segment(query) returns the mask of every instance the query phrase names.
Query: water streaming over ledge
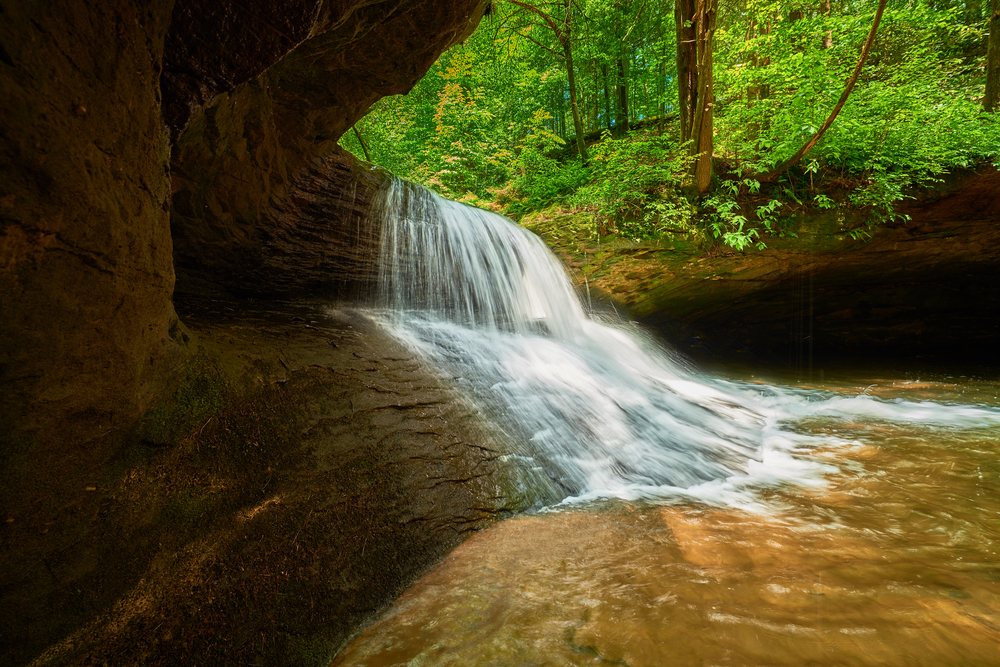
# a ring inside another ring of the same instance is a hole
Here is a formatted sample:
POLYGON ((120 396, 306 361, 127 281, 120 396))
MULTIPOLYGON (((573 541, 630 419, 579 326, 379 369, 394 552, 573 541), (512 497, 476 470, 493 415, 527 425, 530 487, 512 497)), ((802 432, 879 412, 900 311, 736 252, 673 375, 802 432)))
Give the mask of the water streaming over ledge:
POLYGON ((630 324, 612 324, 587 315, 559 263, 539 238, 500 215, 443 199, 421 187, 398 179, 385 189, 376 213, 381 230, 380 285, 384 324, 398 338, 443 371, 523 446, 523 451, 567 497, 663 498, 680 495, 725 504, 736 502, 745 488, 785 482, 819 485, 831 466, 801 455, 820 441, 794 424, 822 416, 894 422, 941 423, 953 428, 1000 424, 1000 413, 995 408, 892 401, 731 382, 700 376, 630 324))

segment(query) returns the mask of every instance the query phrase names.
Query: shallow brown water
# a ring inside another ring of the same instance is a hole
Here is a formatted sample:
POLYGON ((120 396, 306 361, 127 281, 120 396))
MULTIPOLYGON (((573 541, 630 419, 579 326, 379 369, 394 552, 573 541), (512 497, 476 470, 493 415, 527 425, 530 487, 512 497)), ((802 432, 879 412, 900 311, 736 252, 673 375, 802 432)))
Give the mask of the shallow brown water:
MULTIPOLYGON (((475 535, 406 593, 334 661, 334 665, 632 665, 1000 665, 1000 429, 888 422, 839 416, 806 420, 797 427, 837 443, 799 454, 830 465, 824 478, 755 490, 754 502, 719 507, 681 500, 637 503, 615 501, 518 517, 475 535)), ((858 376, 824 383, 821 388, 850 396, 862 392, 887 398, 1000 405, 997 382, 939 376, 927 380, 858 376)))

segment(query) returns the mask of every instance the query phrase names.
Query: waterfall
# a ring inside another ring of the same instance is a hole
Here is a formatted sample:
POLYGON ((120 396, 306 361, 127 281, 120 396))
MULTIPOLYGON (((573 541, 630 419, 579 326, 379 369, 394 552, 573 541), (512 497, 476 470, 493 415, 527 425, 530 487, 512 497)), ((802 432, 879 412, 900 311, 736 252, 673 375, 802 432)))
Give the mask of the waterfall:
POLYGON ((437 319, 488 331, 527 334, 543 327, 562 340, 576 339, 585 315, 561 266, 537 237, 503 217, 484 210, 447 200, 418 185, 394 179, 375 207, 381 223, 380 290, 387 300, 386 307, 397 312, 420 312, 437 319))
POLYGON ((399 339, 438 366, 525 446, 524 454, 538 461, 548 476, 570 496, 591 493, 620 494, 623 490, 689 486, 745 472, 749 461, 760 458, 765 418, 741 397, 700 381, 669 355, 629 329, 595 321, 587 316, 561 265, 539 238, 500 215, 447 200, 412 183, 396 180, 384 191, 376 212, 381 231, 380 292, 390 329, 399 339))
MULTIPOLYGON (((374 214, 381 233, 379 291, 385 327, 396 337, 438 368, 520 444, 522 455, 535 463, 566 497, 663 497, 682 490, 704 497, 737 480, 800 481, 811 469, 817 477, 830 466, 797 454, 818 441, 815 436, 795 432, 787 424, 826 413, 859 414, 867 410, 906 422, 915 414, 930 414, 925 407, 871 403, 868 397, 850 399, 801 390, 736 383, 700 376, 632 324, 612 324, 586 314, 561 265, 539 238, 502 216, 441 198, 420 186, 396 179, 383 192, 374 214)), ((983 419, 979 409, 970 418, 983 419)))

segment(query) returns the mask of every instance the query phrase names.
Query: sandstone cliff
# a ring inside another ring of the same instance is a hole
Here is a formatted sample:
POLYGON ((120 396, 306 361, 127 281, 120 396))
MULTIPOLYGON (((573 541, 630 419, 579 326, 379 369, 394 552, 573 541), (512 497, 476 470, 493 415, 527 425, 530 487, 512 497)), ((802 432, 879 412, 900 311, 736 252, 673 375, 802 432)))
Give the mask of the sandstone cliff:
MULTIPOLYGON (((354 454, 382 442, 393 429, 389 415, 408 406, 363 403, 372 380, 349 378, 359 355, 383 353, 347 346, 346 359, 289 356, 288 342, 259 321, 225 325, 255 331, 245 350, 227 350, 208 344, 216 319, 189 329, 174 312, 175 266, 188 289, 187 313, 196 294, 225 292, 257 296, 334 293, 365 277, 363 238, 356 231, 380 177, 337 148, 336 141, 380 96, 407 92, 443 50, 472 33, 486 8, 481 0, 268 0, 255 3, 111 0, 97 3, 66 0, 51 3, 0 3, 0 511, 3 518, 4 598, 1 662, 63 663, 90 659, 171 664, 209 650, 212 623, 230 624, 229 603, 244 609, 251 634, 239 644, 214 644, 213 660, 292 660, 297 645, 323 652, 476 523, 520 506, 496 495, 495 453, 475 431, 440 430, 441 449, 406 435, 363 475, 345 472, 354 454), (272 540, 272 552, 258 567, 278 566, 302 543, 317 549, 281 585, 317 590, 335 624, 304 630, 301 612, 283 611, 297 631, 274 619, 276 589, 247 590, 231 577, 243 540, 272 540), (297 455, 266 454, 266 431, 310 430, 309 402, 337 394, 390 430, 347 437, 361 422, 286 443, 297 455), (320 515, 374 484, 393 490, 369 521, 349 528, 294 519, 320 515), (410 473, 377 482, 422 448, 428 456, 444 455, 440 491, 459 502, 433 505, 410 473), (161 613, 187 607, 186 625, 156 636, 145 633, 153 598, 161 599, 161 613), (360 530, 383 566, 337 561, 360 530), (197 616, 198 585, 230 590, 219 598, 221 612, 197 616), (303 388, 279 419, 264 400, 285 385, 303 388), (216 462, 196 461, 206 437, 230 442, 216 462), (234 440, 228 415, 245 414, 258 425, 234 440), (287 542, 280 526, 297 521, 305 542, 287 542), (150 645, 129 656, 120 650, 138 637, 150 645), (343 453, 326 462, 316 453, 331 446, 343 453), (238 519, 256 505, 278 511, 252 513, 255 522, 238 519), (445 452, 454 446, 477 455, 462 459, 445 452), (344 595, 337 577, 365 595, 344 595), (408 529, 387 518, 398 515, 412 520, 408 529), (128 600, 142 600, 138 617, 128 600)), ((439 420, 457 408, 439 395, 423 405, 420 419, 439 420)), ((302 330, 329 350, 333 344, 311 324, 302 330)), ((380 373, 377 358, 364 373, 380 373)), ((411 373, 415 362, 396 360, 411 373)))

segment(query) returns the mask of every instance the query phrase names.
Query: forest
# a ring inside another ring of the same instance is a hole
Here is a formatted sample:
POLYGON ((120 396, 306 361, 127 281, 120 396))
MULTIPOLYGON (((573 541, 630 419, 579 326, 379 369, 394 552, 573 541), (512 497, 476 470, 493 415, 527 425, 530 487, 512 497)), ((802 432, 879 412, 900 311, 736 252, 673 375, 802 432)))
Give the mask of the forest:
POLYGON ((592 214, 594 237, 612 234, 624 240, 656 240, 668 232, 684 232, 706 244, 738 250, 765 246, 767 239, 792 233, 784 222, 791 213, 848 206, 865 212, 867 223, 850 233, 860 237, 897 215, 893 205, 952 169, 976 167, 999 161, 1000 3, 977 0, 821 0, 809 5, 796 0, 532 0, 499 0, 467 42, 445 53, 407 95, 383 98, 340 141, 356 155, 453 198, 515 216, 554 205, 592 214))

